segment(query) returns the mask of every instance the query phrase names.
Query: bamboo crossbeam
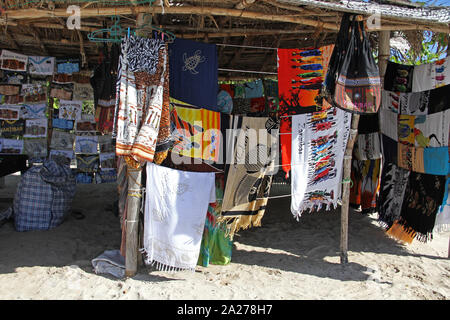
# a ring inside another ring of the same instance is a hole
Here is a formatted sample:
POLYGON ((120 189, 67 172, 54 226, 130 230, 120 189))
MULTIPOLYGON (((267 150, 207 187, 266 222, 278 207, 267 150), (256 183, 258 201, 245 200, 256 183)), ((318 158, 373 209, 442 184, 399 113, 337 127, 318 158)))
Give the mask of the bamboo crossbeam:
MULTIPOLYGON (((307 25, 317 27, 323 24, 323 28, 337 31, 339 26, 332 23, 322 23, 317 20, 300 17, 293 17, 289 15, 266 14, 266 13, 244 10, 210 7, 175 6, 164 7, 164 14, 171 14, 207 15, 218 16, 227 16, 267 21, 286 22, 290 23, 307 25)), ((85 8, 80 10, 81 18, 101 16, 122 15, 135 15, 141 13, 162 13, 162 8, 158 6, 151 7, 145 6, 139 6, 137 7, 115 7, 93 8, 85 8)), ((34 8, 29 9, 7 10, 5 14, 10 20, 47 18, 56 17, 61 17, 65 18, 71 15, 64 9, 56 9, 52 11, 34 8)))
MULTIPOLYGON (((230 9, 226 8, 210 7, 175 6, 164 7, 164 14, 196 15, 219 16, 225 16, 250 19, 262 21, 283 22, 311 26, 316 28, 322 26, 323 29, 337 31, 340 24, 329 22, 324 22, 310 18, 315 15, 312 13, 301 16, 297 16, 281 14, 270 14, 246 10, 230 9)), ((81 8, 81 18, 117 15, 135 15, 141 13, 161 14, 163 10, 160 6, 149 7, 147 6, 139 6, 135 7, 115 7, 93 8, 81 8)), ((40 19, 56 17, 67 18, 71 14, 66 12, 66 9, 56 9, 52 11, 48 10, 33 8, 28 9, 10 10, 5 11, 5 16, 9 22, 14 23, 18 20, 27 19, 40 19)), ((397 30, 427 30, 444 33, 450 33, 450 26, 443 24, 426 24, 428 23, 400 24, 405 21, 399 21, 399 24, 393 24, 384 20, 385 16, 381 15, 381 24, 379 29, 370 31, 397 30)), ((366 18, 371 14, 367 13, 366 18)), ((388 17, 391 21, 393 17, 388 17)))

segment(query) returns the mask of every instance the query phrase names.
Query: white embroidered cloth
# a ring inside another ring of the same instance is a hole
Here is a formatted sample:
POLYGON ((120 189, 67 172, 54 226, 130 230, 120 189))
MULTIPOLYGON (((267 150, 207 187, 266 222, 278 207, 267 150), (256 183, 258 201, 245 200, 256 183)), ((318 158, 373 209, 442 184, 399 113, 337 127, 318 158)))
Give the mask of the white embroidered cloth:
POLYGON ((172 169, 147 162, 147 178, 145 202, 144 233, 144 249, 147 264, 155 264, 159 270, 169 271, 182 270, 194 270, 198 260, 207 211, 209 203, 215 202, 215 172, 191 172, 172 169))
POLYGON ((332 204, 335 209, 338 200, 341 196, 342 169, 345 150, 350 128, 351 114, 340 109, 336 108, 328 112, 326 118, 317 121, 314 113, 296 115, 292 116, 292 146, 291 161, 292 169, 291 192, 291 211, 297 220, 305 210, 319 210, 326 204, 326 210, 330 210, 332 204))

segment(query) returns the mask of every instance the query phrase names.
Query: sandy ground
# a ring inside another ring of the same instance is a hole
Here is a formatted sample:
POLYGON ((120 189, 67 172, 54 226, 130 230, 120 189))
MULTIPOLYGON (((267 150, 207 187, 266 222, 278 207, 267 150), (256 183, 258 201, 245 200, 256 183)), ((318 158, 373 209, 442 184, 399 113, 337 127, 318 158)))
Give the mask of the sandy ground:
MULTIPOLYGON (((290 199, 274 199, 269 201, 269 207, 263 220, 263 227, 241 231, 235 238, 231 265, 222 266, 197 267, 196 272, 165 273, 141 266, 136 277, 120 280, 107 275, 95 275, 90 261, 106 250, 119 249, 121 232, 118 218, 110 211, 116 196, 114 184, 98 185, 78 185, 73 208, 83 211, 87 218, 78 221, 70 215, 61 226, 49 231, 16 232, 11 221, 0 227, 0 299, 208 299, 272 299, 276 300, 329 299, 427 299, 446 300, 450 298, 450 261, 447 256, 449 234, 436 234, 432 242, 425 244, 415 241, 410 245, 403 245, 385 235, 376 222, 376 215, 365 216, 355 212, 350 212, 349 233, 349 263, 343 267, 339 260, 339 244, 340 222, 339 211, 304 215, 299 222, 293 219, 289 209, 290 199)), ((13 197, 20 175, 6 176, 6 187, 0 190, 0 198, 13 197)))

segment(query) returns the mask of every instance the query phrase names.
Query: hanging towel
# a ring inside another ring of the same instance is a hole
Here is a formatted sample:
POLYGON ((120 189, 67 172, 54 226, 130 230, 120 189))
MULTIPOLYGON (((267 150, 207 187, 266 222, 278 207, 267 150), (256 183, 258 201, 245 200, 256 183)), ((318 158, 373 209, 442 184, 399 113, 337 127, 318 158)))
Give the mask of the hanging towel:
POLYGON ((291 211, 297 221, 304 210, 317 211, 324 206, 329 210, 336 207, 341 195, 342 170, 344 155, 349 134, 351 119, 351 114, 340 109, 332 107, 328 112, 297 115, 292 117, 292 147, 293 151, 291 156, 292 172, 291 195, 291 211), (316 121, 321 118, 320 122, 316 121))
POLYGON ((173 43, 169 44, 170 76, 170 89, 171 97, 185 102, 191 104, 215 111, 219 111, 217 107, 217 94, 219 90, 218 79, 218 67, 217 48, 215 44, 210 44, 177 38, 173 43))
POLYGON ((157 269, 170 271, 181 270, 194 270, 198 260, 208 204, 215 202, 215 173, 207 173, 180 171, 160 166, 147 162, 147 186, 145 202, 144 241, 145 262, 152 265, 156 263, 157 269))

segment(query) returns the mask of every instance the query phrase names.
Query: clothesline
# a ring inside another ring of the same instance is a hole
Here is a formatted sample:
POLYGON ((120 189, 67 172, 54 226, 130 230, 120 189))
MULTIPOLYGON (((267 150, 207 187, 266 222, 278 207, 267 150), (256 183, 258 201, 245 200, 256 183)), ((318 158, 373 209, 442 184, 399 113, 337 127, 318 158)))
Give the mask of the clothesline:
POLYGON ((219 71, 238 72, 249 73, 270 74, 273 75, 278 75, 278 73, 270 72, 257 71, 247 70, 228 69, 224 68, 218 68, 219 71))
POLYGON ((278 48, 268 47, 253 46, 243 45, 224 44, 223 44, 215 44, 219 46, 232 47, 249 48, 255 49, 272 50, 278 50, 278 48))

